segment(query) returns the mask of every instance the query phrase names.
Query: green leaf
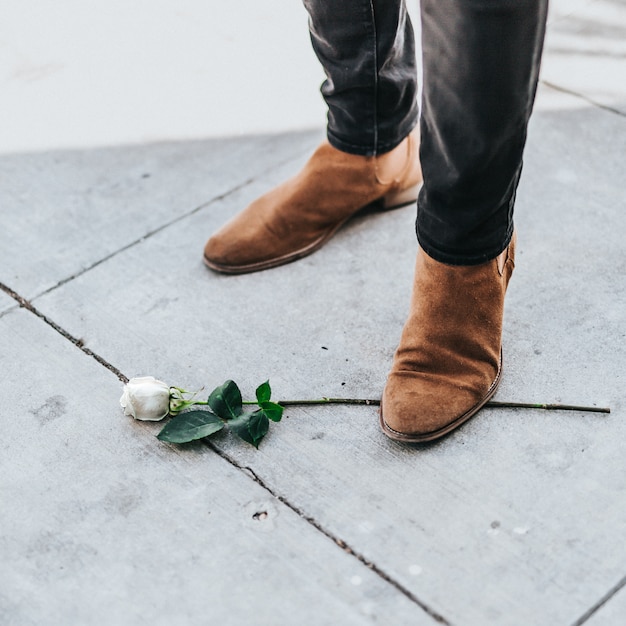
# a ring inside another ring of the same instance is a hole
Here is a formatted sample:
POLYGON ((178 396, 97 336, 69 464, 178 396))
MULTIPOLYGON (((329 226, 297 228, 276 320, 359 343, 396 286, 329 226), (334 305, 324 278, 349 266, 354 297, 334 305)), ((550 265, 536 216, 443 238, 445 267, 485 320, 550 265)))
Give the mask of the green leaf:
POLYGON ((248 423, 248 430, 254 441, 254 445, 258 448, 258 445, 263 438, 267 433, 269 429, 269 420, 264 410, 258 410, 252 414, 248 423))
POLYGON ((260 406, 264 414, 271 420, 275 422, 281 421, 282 416, 284 408, 279 404, 271 402, 261 402, 260 406))
POLYGON ((223 419, 231 420, 239 416, 242 411, 242 397, 239 388, 235 382, 228 380, 222 385, 214 389, 211 393, 208 399, 208 404, 215 414, 223 419))
POLYGON ((248 427, 250 419, 253 415, 250 413, 244 413, 235 418, 231 419, 228 423, 229 427, 235 434, 248 443, 258 448, 258 446, 251 434, 248 427))
POLYGON ((228 422, 229 427, 235 434, 248 443, 258 448, 260 442, 267 433, 269 428, 269 421, 263 410, 258 410, 253 413, 245 413, 233 419, 228 422))
POLYGON ((209 411, 203 410, 197 410, 182 413, 171 419, 165 427, 158 433, 157 438, 163 441, 174 443, 185 443, 206 437, 222 429, 224 424, 220 418, 209 411))
POLYGON ((271 389, 268 380, 259 386, 256 390, 256 397, 259 405, 265 402, 269 402, 271 395, 271 389))

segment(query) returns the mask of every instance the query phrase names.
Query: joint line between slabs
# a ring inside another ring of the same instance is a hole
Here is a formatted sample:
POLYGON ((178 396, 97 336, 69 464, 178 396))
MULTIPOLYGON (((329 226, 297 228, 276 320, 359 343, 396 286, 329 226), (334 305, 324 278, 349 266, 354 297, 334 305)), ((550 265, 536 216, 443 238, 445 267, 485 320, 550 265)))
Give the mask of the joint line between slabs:
POLYGON ((246 474, 273 497, 293 511, 297 515, 349 554, 360 562, 418 606, 436 622, 445 626, 452 626, 448 620, 431 608, 400 583, 375 564, 367 559, 344 541, 331 533, 312 517, 305 514, 300 508, 293 504, 284 496, 278 494, 260 478, 254 470, 248 466, 243 466, 230 456, 210 441, 204 441, 205 445, 212 449, 216 454, 238 469, 246 474))
POLYGON ((118 369, 99 355, 83 345, 82 341, 72 335, 52 320, 39 311, 32 303, 2 283, 0 283, 0 289, 6 293, 18 303, 20 308, 24 308, 41 320, 78 348, 84 353, 94 359, 100 364, 117 376, 120 381, 124 383, 128 383, 128 378, 118 369))
POLYGON ((607 105, 598 102, 583 94, 558 85, 549 81, 542 79, 540 82, 545 85, 556 90, 581 99, 591 105, 622 117, 626 117, 626 113, 607 105))
POLYGON ((47 289, 32 298, 34 300, 47 294, 66 284, 88 272, 118 255, 132 248, 178 222, 186 219, 214 203, 222 200, 253 182, 254 179, 249 179, 221 194, 212 198, 184 214, 177 217, 161 225, 122 247, 96 261, 87 267, 63 279, 47 289))
MULTIPOLYGON (((281 167, 295 157, 292 155, 251 177, 247 179, 224 192, 197 206, 191 210, 161 225, 135 240, 105 256, 83 269, 61 280, 55 284, 32 298, 34 300, 47 294, 66 284, 97 267, 101 264, 128 250, 173 225, 224 199, 251 184, 268 172, 281 167)), ((300 156, 305 151, 299 151, 296 156, 300 156)), ((11 293, 10 290, 6 293, 11 293)))
POLYGON ((604 606, 621 590, 626 586, 626 576, 624 576, 616 585, 585 613, 577 620, 571 626, 581 626, 587 622, 592 616, 604 606))

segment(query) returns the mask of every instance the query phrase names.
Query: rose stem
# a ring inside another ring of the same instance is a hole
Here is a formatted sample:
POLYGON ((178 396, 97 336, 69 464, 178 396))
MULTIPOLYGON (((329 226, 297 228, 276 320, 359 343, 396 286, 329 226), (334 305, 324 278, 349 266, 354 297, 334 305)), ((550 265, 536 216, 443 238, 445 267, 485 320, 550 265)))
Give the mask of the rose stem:
MULTIPOLYGON (((564 404, 552 404, 490 401, 484 405, 485 407, 498 408, 522 408, 531 409, 554 410, 606 413, 610 413, 610 408, 603 407, 580 406, 564 404)), ((336 398, 320 398, 322 399, 304 400, 281 400, 276 402, 282 406, 341 404, 364 405, 376 406, 380 405, 380 400, 372 399, 336 398)), ((244 402, 244 404, 257 404, 254 402, 244 402)))

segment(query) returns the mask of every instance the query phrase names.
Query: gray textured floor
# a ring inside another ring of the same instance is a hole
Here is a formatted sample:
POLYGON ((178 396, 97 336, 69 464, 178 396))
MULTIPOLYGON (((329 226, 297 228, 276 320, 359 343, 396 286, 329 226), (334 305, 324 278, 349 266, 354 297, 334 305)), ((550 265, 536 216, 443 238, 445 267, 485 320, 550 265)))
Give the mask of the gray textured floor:
MULTIPOLYGON (((0 624, 180 624, 277 625, 306 624, 620 626, 626 623, 626 405, 626 275, 624 156, 626 152, 626 3, 616 0, 564 1, 552 5, 542 83, 530 131, 517 207, 519 257, 507 301, 504 378, 496 399, 610 405, 611 415, 487 409, 446 439, 428 446, 408 447, 390 442, 379 432, 375 408, 292 408, 256 451, 221 433, 212 445, 171 446, 153 438, 160 425, 135 422, 121 414, 117 370, 127 377, 149 374, 191 389, 235 379, 248 397, 268 377, 278 398, 325 396, 378 397, 406 314, 416 245, 413 233, 414 208, 356 218, 321 251, 297 263, 253 275, 228 278, 211 273, 200 262, 206 236, 261 193, 297 170, 323 134, 320 126, 310 131, 306 112, 295 127, 273 119, 274 132, 212 136, 198 126, 198 138, 92 147, 32 149, 33 139, 0 154, 0 325, 4 452, 0 457, 0 624)), ((189 0, 183 4, 188 20, 201 6, 189 0)))

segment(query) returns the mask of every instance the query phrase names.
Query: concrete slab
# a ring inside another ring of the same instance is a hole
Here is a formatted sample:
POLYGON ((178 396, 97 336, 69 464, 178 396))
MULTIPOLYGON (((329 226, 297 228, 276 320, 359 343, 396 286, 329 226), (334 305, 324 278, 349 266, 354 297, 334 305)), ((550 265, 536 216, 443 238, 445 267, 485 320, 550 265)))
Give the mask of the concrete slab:
POLYGON ((156 229, 191 212, 288 158, 308 151, 319 140, 320 132, 224 139, 79 151, 0 155, 0 175, 4 182, 0 191, 0 231, 4 233, 5 242, 0 251, 0 280, 26 298, 30 298, 73 276, 156 229))
POLYGON ((572 15, 582 10, 586 10, 588 6, 597 1, 598 0, 552 0, 549 2, 548 23, 550 25, 556 20, 572 15))
POLYGON ((9 313, 0 320, 0 368, 3 373, 3 453, 0 459, 0 621, 4 624, 135 624, 222 623, 231 625, 408 623, 428 625, 435 622, 414 603, 251 479, 202 444, 181 449, 161 444, 153 437, 160 425, 139 423, 122 416, 116 403, 121 387, 116 377, 30 313, 22 310, 9 313))
MULTIPOLYGON (((518 208, 520 254, 508 304, 505 340, 506 369, 499 399, 610 404, 614 412, 608 417, 579 414, 487 410, 443 442, 420 448, 401 447, 386 440, 378 431, 376 411, 370 408, 292 409, 286 422, 276 427, 258 453, 222 436, 218 444, 241 465, 250 467, 269 485, 455 624, 572 624, 623 577, 626 551, 622 541, 626 512, 623 450, 625 393, 623 383, 626 298, 622 282, 626 261, 620 235, 626 226, 618 171, 624 151, 624 118, 593 108, 579 109, 580 101, 571 97, 561 110, 538 108, 531 130, 518 208)), ((258 194, 300 166, 295 161, 120 254, 35 302, 45 312, 129 375, 152 374, 189 388, 213 386, 233 377, 251 397, 256 384, 270 377, 277 397, 350 396, 378 397, 406 314, 414 260, 413 208, 359 218, 343 230, 318 254, 289 266, 249 276, 225 277, 209 273, 201 264, 200 253, 206 234, 258 194), (162 258, 168 258, 168 273, 158 270, 162 258)))
POLYGON ((626 265, 626 258, 621 234, 625 227, 626 196, 623 189, 621 156, 626 150, 626 118, 591 107, 555 110, 553 101, 547 111, 542 111, 542 99, 549 101, 555 94, 543 89, 536 114, 531 121, 524 173, 518 194, 516 217, 520 245, 517 268, 507 299, 507 321, 505 339, 511 355, 500 395, 518 399, 532 391, 541 398, 613 404, 620 398, 623 380, 619 363, 624 362, 623 320, 626 313, 626 293, 622 274, 626 265))
POLYGON ((567 90, 580 94, 587 99, 626 114, 626 66, 624 62, 626 55, 626 3, 622 0, 588 0, 584 2, 559 2, 552 10, 547 33, 542 74, 543 80, 567 90))
POLYGON ((3 53, 0 59, 0 75, 3 86, 3 115, 0 121, 0 152, 45 151, 62 148, 93 148, 97 146, 213 138, 299 130, 324 124, 325 112, 318 88, 324 77, 310 46, 306 12, 300 2, 232 0, 227 4, 207 3, 200 0, 181 0, 174 5, 166 0, 140 0, 131 4, 120 0, 94 0, 87 6, 75 0, 60 0, 53 6, 43 6, 35 0, 26 0, 6 8, 0 29, 3 53))

